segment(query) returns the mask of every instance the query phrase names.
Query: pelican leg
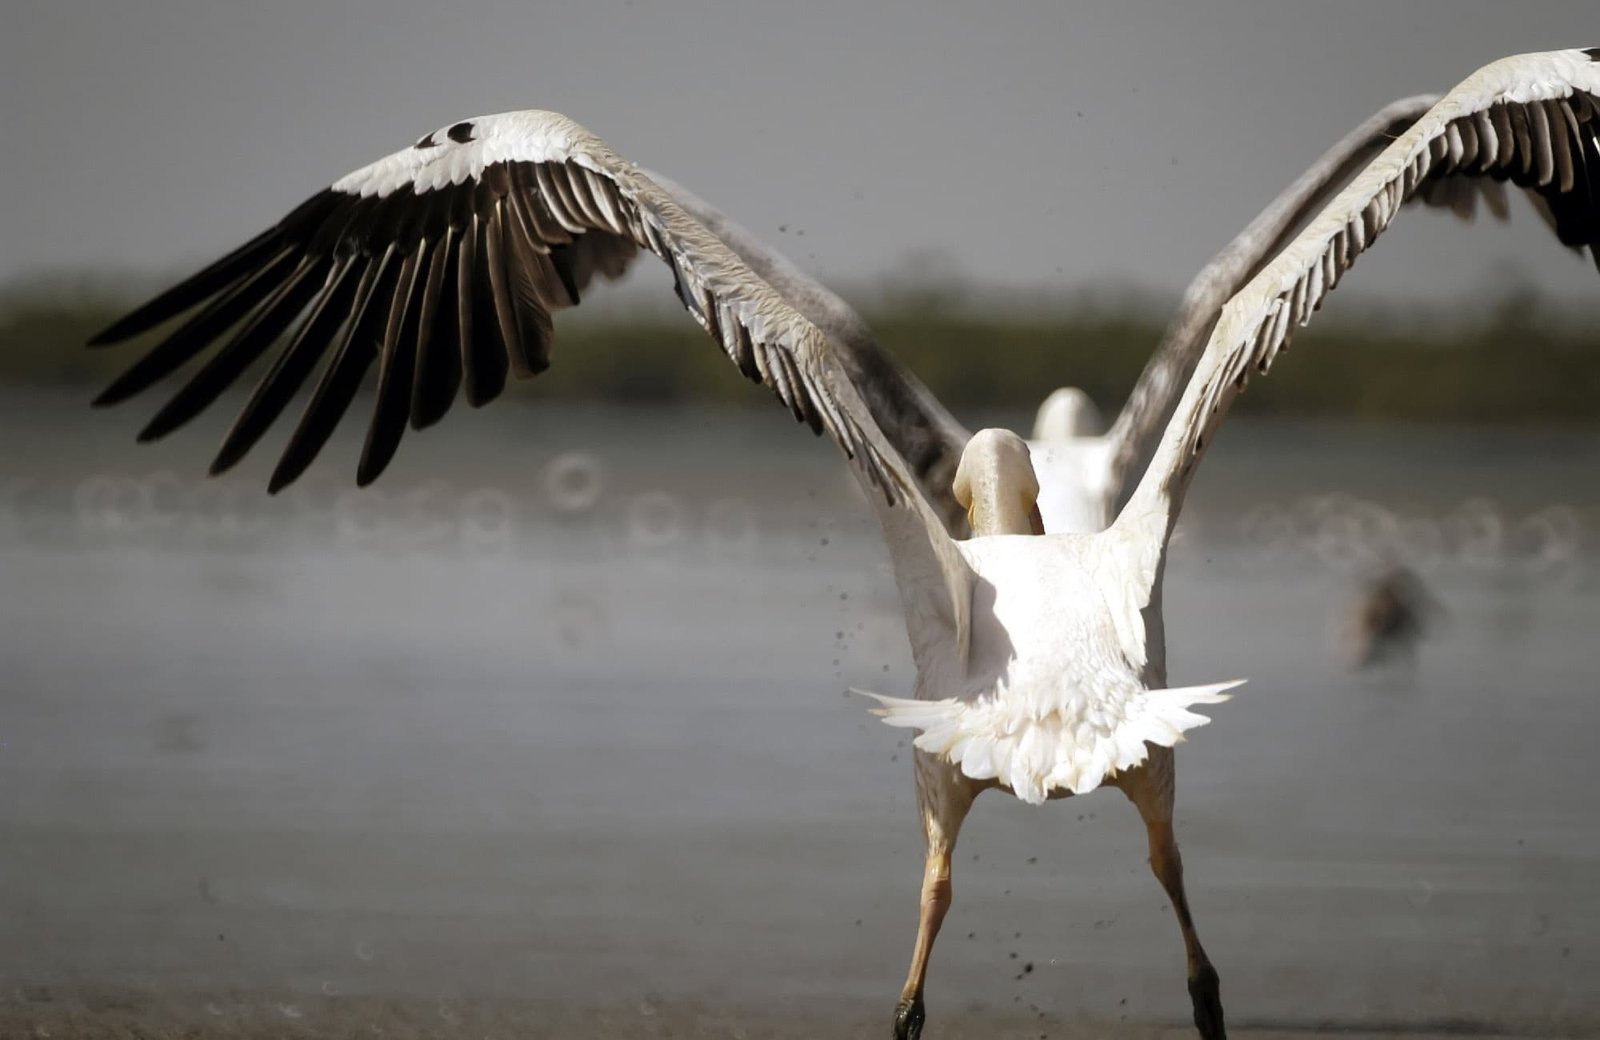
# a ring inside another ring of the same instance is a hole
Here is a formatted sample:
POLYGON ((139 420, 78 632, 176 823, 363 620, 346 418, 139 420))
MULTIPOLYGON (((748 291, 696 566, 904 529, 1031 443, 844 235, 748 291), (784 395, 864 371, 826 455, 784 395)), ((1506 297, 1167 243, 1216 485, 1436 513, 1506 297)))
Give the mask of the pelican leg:
POLYGON ((1203 1040, 1225 1040, 1226 1036, 1218 975, 1202 946, 1193 922, 1183 883, 1182 863, 1172 824, 1174 794, 1172 750, 1153 746, 1151 755, 1143 767, 1123 775, 1118 784, 1137 808, 1146 826, 1151 869, 1168 896, 1178 921, 1186 948, 1189 990, 1196 1026, 1203 1040))
POLYGON ((959 830, 977 792, 976 786, 954 768, 917 750, 915 754, 918 802, 922 818, 926 848, 925 867, 921 889, 919 925, 908 976, 895 1012, 893 1026, 895 1040, 919 1040, 925 1020, 923 995, 926 972, 930 953, 952 898, 951 875, 952 855, 959 830))

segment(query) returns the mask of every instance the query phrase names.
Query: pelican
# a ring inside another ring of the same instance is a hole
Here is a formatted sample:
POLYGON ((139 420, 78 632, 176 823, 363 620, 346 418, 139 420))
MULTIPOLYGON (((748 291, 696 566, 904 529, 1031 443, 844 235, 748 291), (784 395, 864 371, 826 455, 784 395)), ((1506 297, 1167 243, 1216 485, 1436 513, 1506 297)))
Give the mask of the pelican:
MULTIPOLYGON (((117 343, 189 314, 97 399, 103 405, 125 400, 220 343, 141 433, 141 440, 165 436, 206 407, 255 360, 282 342, 220 447, 212 472, 231 468, 278 417, 324 355, 327 362, 268 482, 275 492, 305 472, 376 360, 376 394, 355 478, 364 485, 382 473, 405 431, 436 422, 459 393, 475 406, 498 396, 509 374, 527 378, 550 364, 551 312, 574 304, 595 276, 614 276, 642 249, 670 268, 679 300, 746 376, 769 387, 796 418, 836 441, 872 505, 888 547, 917 673, 911 698, 871 694, 886 723, 914 730, 916 791, 926 845, 919 928, 892 1029, 899 1040, 921 1036, 927 960, 951 898, 951 857, 961 824, 978 793, 997 787, 1032 805, 1113 785, 1131 800, 1146 824, 1152 870, 1170 897, 1185 943, 1195 1024, 1205 1040, 1226 1036, 1218 978, 1192 924, 1172 822, 1175 744, 1207 718, 1191 709, 1223 701, 1237 681, 1168 687, 1161 601, 1167 542, 1200 457, 1253 368, 1264 373, 1345 272, 1414 195, 1466 209, 1477 192, 1497 207, 1501 180, 1526 188, 1564 245, 1600 247, 1600 208, 1589 180, 1600 168, 1600 48, 1517 56, 1486 66, 1434 103, 1355 143, 1330 167, 1310 171, 1197 279, 1166 340, 1183 346, 1159 351, 1102 446, 1106 462, 1063 464, 1072 473, 1102 464, 1121 508, 1098 530, 1050 533, 1048 471, 1018 434, 985 429, 969 438, 916 380, 882 356, 849 308, 648 175, 571 119, 533 110, 459 121, 333 183, 267 231, 102 331, 92 343, 117 343)), ((1044 442, 1085 438, 1081 422, 1045 423, 1044 442)))

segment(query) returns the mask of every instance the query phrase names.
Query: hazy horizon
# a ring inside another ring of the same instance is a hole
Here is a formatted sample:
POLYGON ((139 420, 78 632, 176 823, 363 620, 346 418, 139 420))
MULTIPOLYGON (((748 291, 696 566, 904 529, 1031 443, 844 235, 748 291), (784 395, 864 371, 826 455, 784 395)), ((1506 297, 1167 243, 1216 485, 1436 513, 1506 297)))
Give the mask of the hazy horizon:
MULTIPOLYGON (((233 247, 322 185, 461 116, 540 106, 576 117, 640 164, 669 173, 830 282, 847 288, 923 272, 990 290, 1054 292, 1117 286, 1170 295, 1326 146, 1383 103, 1416 92, 1444 90, 1490 59, 1520 51, 1595 44, 1578 1, 1452 9, 1449 18, 1373 2, 1293 11, 1245 0, 1164 9, 1152 4, 1081 3, 988 9, 888 3, 863 12, 842 4, 731 10, 700 0, 663 10, 612 0, 544 9, 500 2, 438 7, 412 2, 222 8, 189 0, 154 0, 134 8, 84 2, 26 6, 14 14, 0 50, 5 139, 26 144, 7 157, 11 197, 0 234, 0 284, 88 272, 168 277, 233 247)), ((1352 275, 1343 298, 1436 303, 1527 284, 1554 298, 1593 297, 1593 268, 1559 249, 1519 199, 1509 228, 1460 229, 1439 214, 1411 214, 1352 275)))

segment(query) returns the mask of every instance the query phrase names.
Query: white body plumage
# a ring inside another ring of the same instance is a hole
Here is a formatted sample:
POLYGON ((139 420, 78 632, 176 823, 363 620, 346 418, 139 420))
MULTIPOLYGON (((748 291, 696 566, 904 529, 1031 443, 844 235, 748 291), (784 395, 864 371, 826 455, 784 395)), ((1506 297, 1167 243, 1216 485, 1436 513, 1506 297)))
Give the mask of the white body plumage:
POLYGON ((1179 689, 1151 689, 1142 609, 1125 594, 1142 568, 1119 531, 1098 535, 989 535, 958 543, 974 577, 968 664, 963 671, 953 658, 935 661, 919 678, 916 700, 874 696, 887 723, 922 730, 914 745, 949 761, 974 780, 994 780, 1027 803, 1040 804, 1054 791, 1082 794, 1147 759, 1148 744, 1171 746, 1209 719, 1188 709, 1194 704, 1222 702, 1239 680, 1179 689))

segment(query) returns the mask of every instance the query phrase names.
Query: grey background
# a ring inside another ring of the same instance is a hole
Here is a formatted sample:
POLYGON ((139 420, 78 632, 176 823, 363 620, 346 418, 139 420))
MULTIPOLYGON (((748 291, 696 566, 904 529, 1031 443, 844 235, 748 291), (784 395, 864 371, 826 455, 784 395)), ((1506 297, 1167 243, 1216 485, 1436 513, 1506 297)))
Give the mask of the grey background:
MULTIPOLYGON (((1135 286, 1171 293, 1321 150, 1368 113, 1397 96, 1446 89, 1486 61, 1515 52, 1596 44, 1592 4, 1582 0, 1519 4, 1357 2, 1289 5, 1274 2, 957 4, 816 2, 807 4, 407 2, 216 4, 200 0, 69 2, 9 4, 0 43, 0 139, 6 142, 0 234, 0 282, 43 272, 174 272, 237 244, 318 187, 443 125, 474 114, 533 107, 557 109, 587 124, 632 159, 670 174, 782 246, 806 267, 851 288, 889 274, 954 273, 987 287, 1036 288, 1135 286)), ((1512 229, 1465 232, 1434 216, 1408 220, 1354 273, 1344 297, 1457 300, 1518 279, 1565 297, 1587 290, 1586 266, 1550 246, 1522 206, 1512 229)))

